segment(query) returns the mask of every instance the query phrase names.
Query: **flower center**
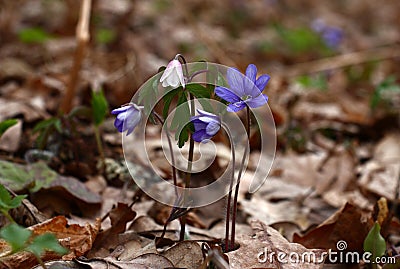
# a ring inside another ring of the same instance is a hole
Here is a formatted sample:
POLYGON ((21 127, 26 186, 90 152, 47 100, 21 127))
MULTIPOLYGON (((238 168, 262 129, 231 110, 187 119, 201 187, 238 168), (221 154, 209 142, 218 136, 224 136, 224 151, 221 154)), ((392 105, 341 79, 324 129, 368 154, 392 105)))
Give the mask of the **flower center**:
POLYGON ((245 101, 251 98, 251 95, 245 95, 240 98, 242 99, 240 100, 245 101))

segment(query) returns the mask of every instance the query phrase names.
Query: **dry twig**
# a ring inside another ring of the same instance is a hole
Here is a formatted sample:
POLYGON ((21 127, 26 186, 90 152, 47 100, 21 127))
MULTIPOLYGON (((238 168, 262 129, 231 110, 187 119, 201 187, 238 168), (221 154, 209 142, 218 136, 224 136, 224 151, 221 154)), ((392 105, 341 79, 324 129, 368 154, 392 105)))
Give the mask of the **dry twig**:
POLYGON ((63 102, 61 106, 61 111, 68 114, 72 107, 72 102, 75 95, 76 85, 79 77, 79 73, 83 59, 85 54, 85 50, 90 38, 89 30, 89 26, 92 0, 82 0, 80 15, 76 31, 77 47, 75 52, 73 66, 70 73, 69 83, 68 84, 66 93, 64 97, 63 102))

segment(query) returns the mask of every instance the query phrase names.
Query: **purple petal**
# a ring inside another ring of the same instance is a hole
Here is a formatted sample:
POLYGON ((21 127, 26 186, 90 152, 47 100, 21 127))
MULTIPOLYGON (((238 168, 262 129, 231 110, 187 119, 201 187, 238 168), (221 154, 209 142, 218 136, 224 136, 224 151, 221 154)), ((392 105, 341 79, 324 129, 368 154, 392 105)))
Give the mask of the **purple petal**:
POLYGON ((125 106, 115 109, 111 111, 111 114, 118 114, 122 112, 124 112, 130 108, 130 106, 126 105, 128 106, 125 106))
POLYGON ((114 126, 118 129, 119 132, 122 132, 123 125, 123 121, 122 121, 117 118, 116 118, 114 122, 114 126))
POLYGON ((235 93, 228 89, 224 87, 220 87, 220 86, 215 88, 215 94, 219 96, 221 98, 228 102, 234 103, 240 101, 240 99, 235 93))
POLYGON ((122 122, 124 122, 124 121, 126 117, 128 112, 124 111, 126 112, 119 113, 116 118, 117 119, 122 122))
POLYGON ((219 131, 220 127, 220 126, 219 122, 211 122, 207 125, 206 129, 206 133, 211 136, 213 136, 219 131))
POLYGON ((232 92, 241 97, 241 96, 245 95, 243 82, 244 76, 244 75, 234 68, 229 68, 227 71, 227 79, 230 86, 232 92))
POLYGON ((256 108, 261 106, 267 103, 266 99, 265 99, 264 95, 260 94, 257 97, 246 100, 247 105, 252 108, 256 108))
POLYGON ((227 110, 229 112, 236 112, 241 110, 245 108, 246 106, 245 102, 241 101, 234 103, 228 105, 227 110))
POLYGON ((141 112, 137 110, 133 109, 127 116, 125 121, 124 122, 124 129, 128 131, 126 135, 128 135, 133 132, 134 128, 137 126, 141 119, 141 112))
POLYGON ((193 133, 192 136, 193 140, 197 142, 201 142, 205 139, 207 139, 210 137, 206 134, 206 130, 202 129, 204 130, 200 130, 193 133))
POLYGON ((269 80, 270 80, 270 76, 268 75, 261 75, 256 81, 255 83, 258 89, 262 92, 266 86, 269 80))
POLYGON ((257 74, 257 69, 255 65, 253 64, 249 64, 246 70, 246 77, 247 77, 254 83, 255 83, 257 74))
POLYGON ((203 130, 206 129, 207 125, 207 124, 197 119, 193 120, 192 119, 192 123, 194 124, 195 131, 203 130))

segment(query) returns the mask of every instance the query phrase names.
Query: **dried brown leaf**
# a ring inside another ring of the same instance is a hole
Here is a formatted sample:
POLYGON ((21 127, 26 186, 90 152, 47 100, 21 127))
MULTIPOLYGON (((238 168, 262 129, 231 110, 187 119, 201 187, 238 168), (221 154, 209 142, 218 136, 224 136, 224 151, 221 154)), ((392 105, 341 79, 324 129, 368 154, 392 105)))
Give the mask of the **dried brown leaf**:
POLYGON ((247 235, 243 234, 239 236, 238 241, 240 244, 240 248, 227 254, 229 258, 229 264, 231 269, 240 268, 280 268, 284 269, 291 268, 295 268, 299 269, 306 268, 322 268, 324 259, 321 256, 324 250, 320 249, 309 249, 297 243, 289 243, 279 232, 268 226, 260 221, 252 221, 251 226, 255 234, 256 235, 247 235), (301 260, 297 263, 291 263, 289 258, 292 252, 299 256, 304 255, 305 259, 301 260), (316 259, 315 262, 307 262, 307 257, 305 253, 314 253, 316 259), (284 253, 279 255, 287 257, 282 261, 288 261, 280 263, 277 258, 278 253, 284 253), (274 252, 275 258, 270 260, 268 255, 274 252), (267 259, 264 255, 267 254, 267 259))
POLYGON ((400 177, 400 134, 388 134, 376 145, 373 156, 374 158, 361 167, 361 177, 359 183, 360 187, 367 190, 372 193, 382 196, 390 200, 394 200, 399 187, 398 181, 400 177))
POLYGON ((202 264, 203 260, 203 256, 201 248, 199 244, 195 242, 191 241, 183 241, 174 246, 162 253, 163 256, 167 258, 173 263, 175 267, 182 268, 192 269, 196 269, 202 264))
POLYGON ((71 259, 75 257, 78 257, 83 255, 91 249, 94 241, 99 231, 101 223, 99 219, 92 225, 88 223, 83 227, 77 224, 69 224, 67 220, 64 216, 58 216, 54 218, 37 225, 30 227, 34 235, 39 235, 44 233, 49 232, 53 233, 58 239, 61 245, 72 251, 63 257, 63 259, 71 259))
POLYGON ((126 225, 129 221, 133 220, 136 216, 136 212, 131 209, 127 204, 122 203, 118 203, 117 207, 114 208, 110 211, 109 216, 111 220, 111 227, 108 229, 99 233, 94 244, 93 249, 96 250, 101 248, 110 249, 114 249, 119 243, 118 235, 122 233, 126 230, 126 225))
POLYGON ((363 252, 363 243, 371 225, 371 221, 370 216, 364 214, 361 209, 348 203, 344 206, 328 219, 313 230, 309 231, 306 235, 302 236, 295 234, 293 238, 293 241, 301 244, 307 247, 314 247, 328 249, 336 249, 336 245, 339 241, 343 240, 347 242, 347 251, 356 251, 363 252))

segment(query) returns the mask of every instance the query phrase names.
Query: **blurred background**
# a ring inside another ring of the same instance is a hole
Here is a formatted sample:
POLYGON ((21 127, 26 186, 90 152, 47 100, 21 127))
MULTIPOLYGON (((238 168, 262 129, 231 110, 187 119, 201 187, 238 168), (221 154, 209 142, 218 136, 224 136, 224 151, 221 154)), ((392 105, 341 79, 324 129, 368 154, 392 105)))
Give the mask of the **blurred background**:
MULTIPOLYGON (((95 0, 92 6, 90 24, 90 42, 82 67, 78 95, 84 94, 84 87, 100 83, 105 89, 106 94, 113 107, 127 102, 140 85, 178 53, 183 54, 189 62, 204 60, 237 67, 242 70, 250 63, 256 63, 260 72, 272 75, 270 91, 280 90, 284 91, 295 82, 307 87, 338 91, 345 90, 353 96, 368 98, 373 92, 373 88, 388 75, 398 73, 398 59, 389 52, 385 53, 367 50, 397 45, 399 41, 400 3, 395 0, 388 0, 381 4, 369 0, 349 1, 328 1, 306 0, 297 1, 279 0, 223 0, 219 1, 197 0, 180 1, 158 0, 117 1, 95 0), (358 51, 368 51, 352 61, 334 58, 327 64, 320 66, 315 60, 358 51)), ((50 88, 53 95, 62 95, 72 63, 75 46, 75 35, 81 1, 69 0, 1 0, 0 5, 0 83, 2 95, 8 87, 25 88, 36 91, 50 88)), ((56 109, 57 105, 47 107, 50 111, 56 109)))

